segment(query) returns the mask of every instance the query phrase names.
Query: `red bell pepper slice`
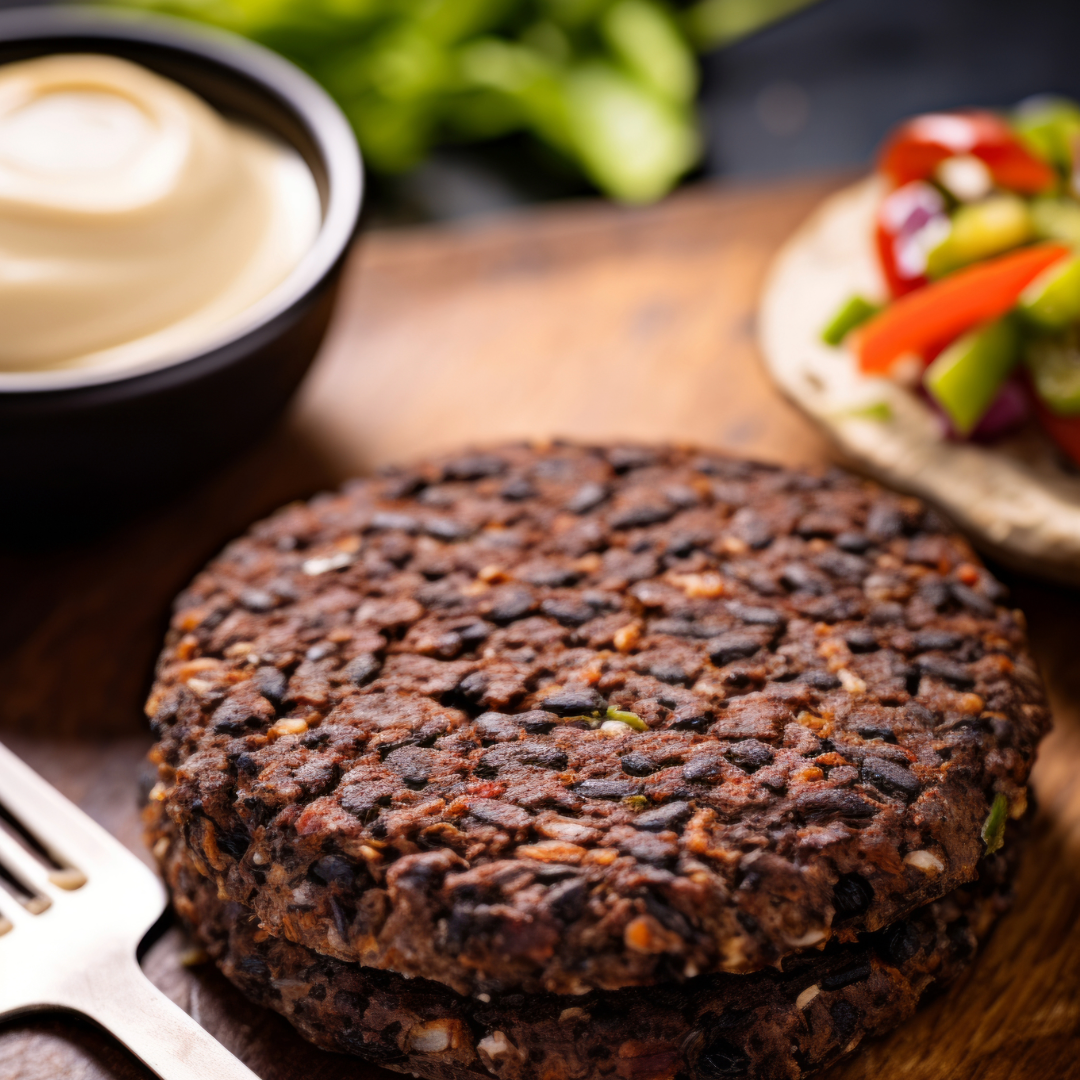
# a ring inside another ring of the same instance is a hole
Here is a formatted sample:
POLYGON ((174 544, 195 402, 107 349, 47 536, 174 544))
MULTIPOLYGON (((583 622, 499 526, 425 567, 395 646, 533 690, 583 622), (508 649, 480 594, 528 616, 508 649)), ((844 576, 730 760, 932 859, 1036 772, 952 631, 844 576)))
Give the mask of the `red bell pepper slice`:
POLYGON ((898 297, 926 283, 925 274, 910 278, 900 272, 896 251, 896 237, 879 220, 875 230, 875 244, 881 268, 892 297, 898 297))
POLYGON ((1022 194, 1034 194, 1046 191, 1055 185, 1057 177, 1053 167, 1034 155, 1016 135, 1005 121, 993 112, 973 111, 925 114, 902 123, 885 142, 879 157, 878 169, 897 186, 931 177, 939 164, 947 158, 959 155, 970 155, 983 160, 998 186, 1022 194))
POLYGON ((926 268, 930 245, 925 240, 931 234, 935 235, 935 243, 947 235, 949 225, 943 196, 931 184, 915 181, 890 192, 882 201, 877 213, 875 240, 880 263, 892 296, 897 297, 927 284, 926 268))
POLYGON ((1060 243, 1049 242, 1014 251, 970 266, 903 296, 855 332, 855 346, 861 369, 868 374, 887 374, 896 360, 911 353, 925 357, 928 351, 950 341, 980 323, 1003 316, 1014 306, 1023 290, 1046 268, 1071 253, 1071 249, 1060 243))

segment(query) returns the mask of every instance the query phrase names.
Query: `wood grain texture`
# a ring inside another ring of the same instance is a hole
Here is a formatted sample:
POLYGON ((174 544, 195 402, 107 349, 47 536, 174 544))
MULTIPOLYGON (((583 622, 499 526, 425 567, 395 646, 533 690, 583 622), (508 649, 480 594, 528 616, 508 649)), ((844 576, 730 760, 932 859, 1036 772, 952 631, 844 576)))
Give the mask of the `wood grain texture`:
MULTIPOLYGON (((836 181, 821 180, 761 189, 697 189, 647 211, 584 204, 448 228, 369 234, 353 254, 335 327, 290 419, 242 460, 141 517, 96 535, 59 534, 47 548, 0 550, 0 737, 142 856, 135 805, 146 736, 140 711, 172 597, 207 558, 256 517, 281 504, 387 462, 465 443, 553 435, 693 441, 792 464, 819 466, 832 459, 828 444, 767 384, 754 347, 754 302, 771 253, 836 181)), ((1013 577, 1014 598, 1029 616, 1033 646, 1050 685, 1057 727, 1045 743, 1034 779, 1042 812, 1022 870, 1016 904, 965 981, 891 1036, 867 1045, 828 1080, 1033 1080, 1080 1077, 1080 671, 1074 652, 1080 633, 1080 600, 1075 593, 1013 577)), ((210 966, 183 967, 184 941, 173 928, 148 951, 145 967, 153 979, 267 1080, 373 1080, 388 1073, 310 1048, 279 1018, 249 1005, 210 966)), ((0 1080, 143 1080, 148 1074, 99 1032, 65 1018, 44 1018, 0 1027, 0 1080)))

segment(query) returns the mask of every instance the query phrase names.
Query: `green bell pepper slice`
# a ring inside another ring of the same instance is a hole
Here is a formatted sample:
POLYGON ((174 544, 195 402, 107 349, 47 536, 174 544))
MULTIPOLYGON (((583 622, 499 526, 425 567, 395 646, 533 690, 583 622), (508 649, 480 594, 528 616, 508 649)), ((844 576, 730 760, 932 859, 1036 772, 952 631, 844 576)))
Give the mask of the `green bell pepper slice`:
POLYGON ((943 241, 930 251, 927 261, 927 274, 932 278, 939 278, 963 266, 1021 245, 1032 239, 1034 232, 1031 213, 1026 202, 1017 196, 1008 194, 990 196, 983 201, 959 206, 952 215, 950 231, 943 241))
POLYGON ((1080 257, 1075 256, 1060 261, 1052 265, 1030 284, 1021 295, 1017 307, 1024 319, 1035 329, 1052 333, 1061 331, 1080 319, 1080 257))
POLYGON ((872 303, 860 295, 854 295, 847 300, 823 330, 821 336, 823 341, 830 346, 838 347, 852 330, 867 321, 881 310, 881 305, 872 303))
POLYGON ((1034 152, 1067 174, 1072 169, 1073 146, 1080 131, 1080 106, 1066 98, 1047 95, 1031 99, 1021 105, 1013 115, 1012 126, 1034 152))
POLYGON ((959 434, 966 436, 972 432, 990 407, 1003 384, 1020 358, 1020 340, 1015 320, 1008 317, 986 324, 959 338, 936 358, 926 370, 924 380, 925 389, 944 411, 959 434))

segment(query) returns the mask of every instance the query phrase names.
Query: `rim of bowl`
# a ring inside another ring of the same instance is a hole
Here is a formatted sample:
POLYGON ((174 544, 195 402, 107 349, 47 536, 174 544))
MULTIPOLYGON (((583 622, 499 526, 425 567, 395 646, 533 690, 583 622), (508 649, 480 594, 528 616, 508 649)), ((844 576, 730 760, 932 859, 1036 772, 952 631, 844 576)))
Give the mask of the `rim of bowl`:
POLYGON ((267 294, 203 342, 135 365, 113 368, 68 368, 0 373, 0 394, 62 391, 120 383, 203 359, 256 333, 294 307, 316 289, 346 251, 357 226, 364 189, 364 172, 361 154, 352 129, 338 105, 318 83, 286 59, 264 47, 232 33, 164 15, 87 6, 58 5, 32 8, 16 8, 0 12, 0 43, 83 36, 122 43, 140 43, 172 49, 237 72, 262 91, 286 103, 306 127, 325 165, 327 178, 325 207, 316 241, 289 275, 267 294))

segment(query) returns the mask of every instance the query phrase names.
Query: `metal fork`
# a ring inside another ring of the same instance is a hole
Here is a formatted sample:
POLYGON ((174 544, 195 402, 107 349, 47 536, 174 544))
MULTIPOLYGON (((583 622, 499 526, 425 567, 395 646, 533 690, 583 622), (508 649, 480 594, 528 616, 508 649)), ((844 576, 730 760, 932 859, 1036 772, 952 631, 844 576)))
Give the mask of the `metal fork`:
POLYGON ((60 1010, 83 1014, 114 1035, 162 1080, 258 1080, 257 1076, 147 980, 135 959, 139 943, 167 906, 166 892, 157 875, 0 743, 0 1019, 35 1011, 60 1010))

